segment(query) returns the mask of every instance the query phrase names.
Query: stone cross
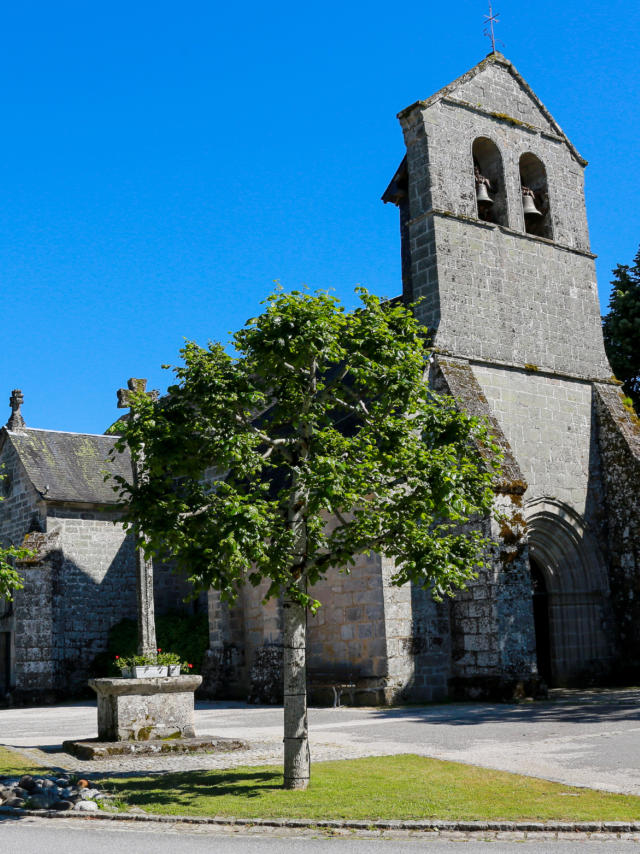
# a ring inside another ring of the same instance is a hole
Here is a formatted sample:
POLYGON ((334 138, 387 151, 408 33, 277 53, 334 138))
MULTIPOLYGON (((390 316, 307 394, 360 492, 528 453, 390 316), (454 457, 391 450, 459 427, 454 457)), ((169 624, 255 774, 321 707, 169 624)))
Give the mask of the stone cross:
MULTIPOLYGON (((142 655, 155 656, 157 652, 155 625, 154 602, 153 563, 145 557, 142 547, 138 546, 136 550, 136 575, 138 626, 138 653, 142 655)), ((118 408, 131 408, 131 393, 144 393, 153 400, 158 400, 158 391, 146 392, 147 379, 129 378, 127 390, 122 388, 117 391, 118 408)), ((137 464, 133 466, 134 486, 141 481, 144 459, 144 454, 141 450, 137 464)))
POLYGON ((7 429, 16 432, 23 430, 26 426, 25 422, 20 410, 24 401, 24 397, 20 389, 13 389, 9 402, 12 410, 12 413, 7 423, 7 429))

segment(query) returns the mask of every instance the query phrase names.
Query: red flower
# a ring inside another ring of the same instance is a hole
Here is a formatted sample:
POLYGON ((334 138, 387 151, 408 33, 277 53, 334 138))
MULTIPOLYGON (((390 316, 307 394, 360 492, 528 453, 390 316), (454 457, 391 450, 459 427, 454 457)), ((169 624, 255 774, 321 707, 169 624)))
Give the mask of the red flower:
POLYGON ((116 661, 117 659, 118 661, 119 657, 117 654, 115 657, 116 661))
POLYGON ((158 653, 161 653, 162 651, 161 647, 160 649, 159 647, 157 650, 158 653))
POLYGON ((191 669, 193 666, 190 662, 188 665, 188 669, 189 668, 191 669))

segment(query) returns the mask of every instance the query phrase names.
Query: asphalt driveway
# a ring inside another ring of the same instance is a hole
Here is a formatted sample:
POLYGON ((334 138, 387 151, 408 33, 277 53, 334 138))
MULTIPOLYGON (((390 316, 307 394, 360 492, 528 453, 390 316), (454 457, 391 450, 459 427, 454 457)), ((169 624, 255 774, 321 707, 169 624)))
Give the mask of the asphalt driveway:
MULTIPOLYGON (((546 778, 568 784, 640 795, 640 690, 569 693, 554 701, 515 705, 467 703, 386 709, 368 708, 311 709, 309 713, 311 750, 315 760, 404 753, 413 753, 546 778)), ((279 762, 282 746, 282 709, 278 707, 259 707, 236 703, 199 702, 196 706, 196 733, 242 738, 250 744, 248 750, 233 754, 122 759, 91 765, 72 760, 78 770, 131 771, 155 771, 279 762)), ((39 760, 74 768, 66 754, 59 753, 61 741, 96 736, 96 705, 88 702, 36 708, 0 710, 0 743, 18 747, 39 760)))

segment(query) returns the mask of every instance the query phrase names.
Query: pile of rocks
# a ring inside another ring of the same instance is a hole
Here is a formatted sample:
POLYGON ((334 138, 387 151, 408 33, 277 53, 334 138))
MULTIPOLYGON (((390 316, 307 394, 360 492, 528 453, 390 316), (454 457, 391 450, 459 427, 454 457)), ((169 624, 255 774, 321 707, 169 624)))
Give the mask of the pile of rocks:
POLYGON ((24 775, 18 779, 14 778, 0 778, 0 807, 5 807, 35 810, 71 810, 85 812, 98 811, 98 802, 110 797, 91 786, 86 779, 78 779, 71 775, 63 774, 58 776, 35 778, 30 775, 24 775))

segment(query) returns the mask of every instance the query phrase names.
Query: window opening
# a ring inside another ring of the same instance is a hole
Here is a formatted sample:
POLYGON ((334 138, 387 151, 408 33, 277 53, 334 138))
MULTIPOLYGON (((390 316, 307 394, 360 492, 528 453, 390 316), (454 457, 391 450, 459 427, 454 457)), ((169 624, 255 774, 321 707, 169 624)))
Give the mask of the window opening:
POLYGON ((472 151, 474 170, 475 194, 478 219, 503 225, 508 225, 506 199, 502 158, 497 145, 491 140, 485 137, 478 137, 473 144, 472 151))
POLYGON ((553 239, 546 171, 542 162, 534 154, 526 153, 520 157, 520 175, 523 211, 526 232, 533 235, 553 239))

